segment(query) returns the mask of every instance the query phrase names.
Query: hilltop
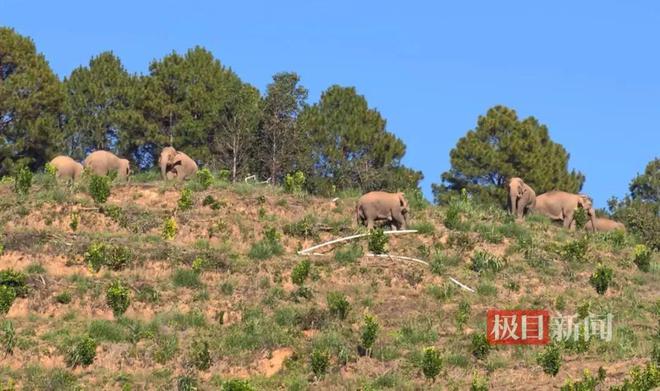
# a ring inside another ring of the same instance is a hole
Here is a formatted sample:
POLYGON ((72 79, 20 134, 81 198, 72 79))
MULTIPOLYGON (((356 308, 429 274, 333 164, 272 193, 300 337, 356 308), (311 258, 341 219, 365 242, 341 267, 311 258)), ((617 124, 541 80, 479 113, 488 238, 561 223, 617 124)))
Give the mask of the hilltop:
POLYGON ((548 389, 582 377, 583 370, 605 369, 604 387, 621 385, 633 367, 647 365, 657 342, 660 311, 660 277, 656 253, 647 272, 635 265, 635 238, 621 233, 595 234, 569 232, 536 215, 516 224, 503 210, 482 206, 460 197, 441 207, 428 205, 419 195, 409 194, 413 234, 389 236, 388 253, 422 259, 431 266, 403 260, 367 257, 367 239, 324 249, 326 256, 297 256, 297 250, 332 239, 365 231, 355 223, 354 208, 358 194, 343 193, 332 199, 287 192, 278 187, 214 181, 207 190, 196 181, 186 184, 148 181, 114 182, 108 201, 98 206, 87 193, 86 181, 69 188, 40 177, 25 197, 15 194, 10 183, 0 185, 0 268, 26 273, 27 294, 15 298, 0 331, 1 350, 14 349, 4 357, 0 377, 6 389, 157 389, 185 389, 195 383, 202 389, 228 388, 230 379, 245 379, 256 389, 465 389, 483 382, 493 389, 548 389), (555 377, 546 374, 536 360, 543 346, 484 348, 474 336, 485 333, 487 308, 542 308, 557 314, 613 313, 613 341, 589 340, 562 346, 561 368, 555 377), (90 366, 70 365, 70 349, 87 335, 94 340, 96 356, 90 366), (116 280, 129 290, 130 303, 123 315, 115 315, 107 302, 107 287, 116 280), (434 383, 424 378, 421 367, 426 347, 435 347, 442 358, 442 370, 434 383), (600 262, 614 272, 607 291, 600 296, 589 281, 600 262), (361 348, 366 314, 379 325, 370 356, 361 348), (475 293, 459 288, 449 276, 472 288, 475 293))

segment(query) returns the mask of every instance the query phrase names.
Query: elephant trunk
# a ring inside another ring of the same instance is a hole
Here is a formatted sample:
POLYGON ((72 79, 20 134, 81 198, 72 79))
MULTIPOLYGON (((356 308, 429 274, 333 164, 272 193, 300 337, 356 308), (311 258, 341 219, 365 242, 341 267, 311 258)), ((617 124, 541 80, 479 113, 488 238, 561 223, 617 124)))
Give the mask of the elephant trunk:
POLYGON ((512 188, 509 191, 509 209, 511 213, 511 214, 515 215, 516 213, 516 202, 518 194, 516 190, 512 188))
POLYGON ((588 210, 588 212, 592 226, 592 232, 596 233, 596 227, 595 218, 596 218, 595 214, 595 210, 592 208, 588 210))

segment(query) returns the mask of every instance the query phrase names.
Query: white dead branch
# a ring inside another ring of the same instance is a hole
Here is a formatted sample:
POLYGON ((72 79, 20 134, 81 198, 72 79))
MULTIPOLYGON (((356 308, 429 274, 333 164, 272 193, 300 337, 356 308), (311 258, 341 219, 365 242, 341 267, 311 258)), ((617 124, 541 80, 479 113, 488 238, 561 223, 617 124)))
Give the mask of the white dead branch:
POLYGON ((424 265, 429 266, 428 262, 418 259, 410 257, 387 254, 375 254, 369 253, 365 256, 393 259, 393 260, 398 259, 416 262, 424 265))
MULTIPOLYGON (((366 233, 367 234, 360 234, 336 239, 316 245, 306 249, 298 251, 298 254, 303 255, 308 253, 314 250, 337 243, 343 242, 359 238, 368 236, 370 234, 366 233)), ((418 230, 402 230, 398 231, 384 231, 384 234, 389 235, 416 233, 418 230)))
POLYGON ((256 181, 257 179, 256 180, 256 175, 251 175, 249 176, 244 179, 245 183, 248 183, 249 179, 250 180, 256 181))
POLYGON ((455 279, 451 277, 449 277, 450 281, 451 281, 459 286, 464 289, 473 293, 475 292, 475 290, 463 284, 455 279))

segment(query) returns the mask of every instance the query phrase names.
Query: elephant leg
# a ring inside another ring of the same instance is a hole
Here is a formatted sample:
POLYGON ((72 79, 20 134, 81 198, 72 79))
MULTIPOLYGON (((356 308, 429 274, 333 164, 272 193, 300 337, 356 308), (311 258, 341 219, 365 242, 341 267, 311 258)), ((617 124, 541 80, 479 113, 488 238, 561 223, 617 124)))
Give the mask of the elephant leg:
POLYGON ((523 202, 518 202, 517 206, 516 207, 516 214, 515 212, 516 217, 518 220, 522 220, 524 215, 525 205, 525 203, 523 202))
POLYGON ((573 213, 566 213, 564 216, 563 224, 564 228, 566 228, 570 230, 574 230, 574 217, 573 213))
POLYGON ((403 215, 402 215, 400 211, 396 211, 398 212, 392 212, 392 218, 396 225, 397 229, 401 229, 403 227, 405 230, 405 219, 403 215))
POLYGON ((374 226, 374 219, 368 217, 367 220, 367 228, 368 230, 372 230, 374 226))

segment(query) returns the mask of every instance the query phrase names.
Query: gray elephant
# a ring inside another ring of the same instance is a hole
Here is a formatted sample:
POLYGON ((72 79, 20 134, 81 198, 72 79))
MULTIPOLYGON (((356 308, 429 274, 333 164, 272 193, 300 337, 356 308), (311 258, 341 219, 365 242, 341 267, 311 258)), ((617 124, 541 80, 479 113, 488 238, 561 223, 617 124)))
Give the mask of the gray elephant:
POLYGON ((52 159, 50 163, 56 170, 56 177, 61 179, 65 179, 73 181, 79 179, 82 173, 84 168, 82 164, 78 162, 67 156, 60 155, 52 159))
POLYGON ((83 162, 84 168, 95 174, 104 176, 109 174, 111 172, 116 171, 119 178, 127 178, 130 174, 130 162, 126 159, 122 159, 110 152, 102 150, 92 152, 83 162))
POLYGON ((168 165, 172 159, 173 159, 177 152, 173 147, 169 146, 162 149, 161 154, 160 154, 158 163, 160 168, 162 179, 168 179, 168 165))
POLYGON ((364 194, 360 197, 356 206, 356 217, 358 224, 366 225, 368 229, 373 229, 375 221, 387 221, 394 230, 406 229, 407 225, 407 218, 409 205, 403 193, 391 193, 379 191, 375 191, 364 194))
POLYGON ((170 159, 167 164, 168 172, 166 175, 167 179, 175 178, 178 180, 183 180, 192 178, 196 174, 198 167, 195 161, 186 154, 180 151, 170 157, 170 159))
POLYGON ((520 178, 516 177, 512 177, 508 182, 507 186, 509 195, 508 202, 509 211, 518 219, 522 219, 526 211, 533 210, 536 200, 536 192, 520 178))
POLYGON ((536 202, 534 208, 535 212, 546 216, 554 220, 562 220, 564 228, 575 229, 574 216, 575 210, 579 207, 586 211, 591 222, 592 230, 595 225, 594 221, 595 217, 595 212, 591 198, 583 194, 576 194, 555 190, 540 195, 536 198, 536 202))
MULTIPOLYGON (((594 219, 595 223, 595 231, 600 232, 607 232, 616 230, 620 230, 625 231, 625 224, 610 219, 597 217, 594 219)), ((586 230, 593 230, 593 226, 591 221, 588 221, 585 225, 586 230)))

